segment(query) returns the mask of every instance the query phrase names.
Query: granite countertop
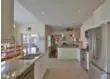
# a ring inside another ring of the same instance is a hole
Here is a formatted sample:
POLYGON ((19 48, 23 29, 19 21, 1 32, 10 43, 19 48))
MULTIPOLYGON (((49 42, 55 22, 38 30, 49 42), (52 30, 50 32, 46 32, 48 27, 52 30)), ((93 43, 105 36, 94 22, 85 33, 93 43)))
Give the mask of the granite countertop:
POLYGON ((77 46, 59 46, 56 48, 77 48, 77 46))
POLYGON ((19 60, 19 58, 14 58, 9 60, 5 62, 5 65, 0 68, 3 69, 4 69, 2 73, 2 76, 11 74, 11 76, 14 72, 16 75, 17 76, 19 76, 27 69, 32 65, 46 53, 42 53, 42 54, 33 59, 29 60, 19 60))
POLYGON ((89 50, 87 49, 81 48, 80 50, 82 51, 89 52, 89 50))

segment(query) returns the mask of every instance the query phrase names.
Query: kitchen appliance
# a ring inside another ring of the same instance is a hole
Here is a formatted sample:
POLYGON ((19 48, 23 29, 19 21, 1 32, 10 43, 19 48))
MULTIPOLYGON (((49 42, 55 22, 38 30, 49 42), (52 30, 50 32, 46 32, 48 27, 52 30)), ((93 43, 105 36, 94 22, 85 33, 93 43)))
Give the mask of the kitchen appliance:
POLYGON ((88 71, 89 69, 89 52, 85 49, 81 49, 81 53, 80 57, 81 61, 81 65, 84 69, 88 71))
POLYGON ((99 27, 88 30, 87 34, 88 36, 89 52, 89 61, 90 59, 89 63, 90 61, 89 68, 89 79, 110 79, 110 22, 105 23, 107 24, 103 24, 99 27))

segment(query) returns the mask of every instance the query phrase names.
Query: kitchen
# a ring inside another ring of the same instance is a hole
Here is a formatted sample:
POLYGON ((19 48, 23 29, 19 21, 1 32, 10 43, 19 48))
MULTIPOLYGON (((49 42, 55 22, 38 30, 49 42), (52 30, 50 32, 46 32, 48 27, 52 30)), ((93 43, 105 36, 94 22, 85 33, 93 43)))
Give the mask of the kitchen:
POLYGON ((67 59, 65 58, 70 59, 78 59, 76 57, 78 56, 76 56, 79 52, 77 54, 78 47, 79 49, 80 43, 81 43, 79 37, 80 39, 80 28, 68 28, 66 29, 65 29, 60 32, 56 32, 52 33, 53 37, 50 36, 51 40, 52 38, 53 40, 56 44, 56 48, 55 46, 56 51, 54 52, 55 51, 51 52, 50 51, 50 56, 52 52, 54 54, 52 54, 54 58, 56 54, 57 59, 67 59), (68 53, 69 52, 71 53, 68 53))
MULTIPOLYGON (((76 52, 78 50, 76 50, 66 49, 68 48, 67 46, 65 50, 65 46, 60 45, 61 41, 59 44, 58 49, 59 56, 58 54, 58 60, 63 59, 72 59, 73 57, 73 61, 75 57, 79 58, 78 59, 82 66, 84 66, 84 70, 86 68, 88 72, 87 72, 89 75, 89 79, 109 79, 109 53, 108 55, 110 45, 109 42, 109 29, 110 16, 109 18, 110 11, 109 7, 110 1, 108 0, 107 0, 98 6, 96 10, 93 11, 93 13, 91 12, 87 15, 91 15, 80 25, 80 37, 78 41, 81 41, 82 43, 80 48, 78 51, 78 57, 77 57, 76 52), (74 53, 72 54, 68 54, 64 51, 68 51, 74 53), (88 42, 85 47, 85 38, 88 42), (96 47, 98 47, 97 49, 96 51, 96 47), (72 52, 75 51, 75 53, 72 52), (103 52, 105 52, 105 53, 101 53, 103 52), (83 56, 82 57, 82 58, 79 57, 83 56), (86 62, 86 67, 85 65, 86 62), (107 75, 108 73, 108 77, 107 75)), ((14 46, 14 50, 11 49, 11 53, 13 50, 14 52, 18 51, 22 51, 22 46, 19 46, 22 44, 18 43, 21 41, 20 34, 19 35, 17 31, 19 31, 19 33, 24 34, 27 32, 30 32, 29 30, 31 26, 31 34, 32 33, 36 34, 39 38, 39 44, 37 44, 33 46, 31 42, 29 45, 29 47, 33 47, 31 48, 36 50, 33 51, 39 51, 36 56, 35 54, 31 56, 34 59, 29 58, 32 60, 18 60, 17 57, 22 53, 17 53, 12 56, 16 58, 12 59, 11 59, 7 60, 8 59, 7 57, 3 60, 5 60, 9 61, 9 62, 6 63, 8 67, 6 68, 7 72, 8 70, 10 71, 6 74, 11 74, 12 76, 12 73, 17 76, 20 73, 25 71, 28 72, 27 70, 31 71, 32 69, 32 73, 29 75, 32 75, 33 71, 33 63, 35 63, 35 68, 37 68, 35 72, 35 73, 39 74, 37 75, 35 74, 36 78, 35 76, 36 79, 41 79, 47 68, 50 64, 48 56, 48 42, 44 40, 47 40, 47 36, 45 39, 45 36, 53 35, 54 33, 52 35, 53 30, 50 30, 50 26, 43 24, 42 22, 34 21, 33 20, 35 16, 31 16, 33 17, 28 19, 33 21, 30 23, 28 22, 30 24, 15 24, 14 28, 12 27, 14 23, 13 22, 13 11, 11 11, 13 7, 13 2, 9 1, 5 3, 5 0, 3 1, 6 6, 7 3, 7 7, 5 8, 5 6, 3 5, 1 6, 6 9, 4 10, 2 8, 2 27, 3 25, 1 32, 2 30, 2 43, 5 42, 11 42, 12 45, 13 48, 14 46), (16 37, 17 42, 14 41, 16 40, 12 37, 9 37, 12 36, 16 37), (17 65, 13 65, 13 62, 17 63, 15 64, 17 65), (18 28, 19 28, 19 30, 15 30, 18 28), (12 62, 11 63, 10 60, 12 60, 12 62), (35 23, 31 23, 34 22, 37 22, 35 23), (46 52, 47 50, 47 53, 43 53, 46 52), (19 37, 16 36, 20 35, 19 36, 19 37), (40 55, 38 54, 39 52, 40 54, 40 55), (41 27, 36 27, 39 26, 41 27), (7 28, 9 29, 4 29, 7 28), (21 67, 23 68, 18 68, 21 67), (36 64, 35 62, 36 60, 36 64), (9 66, 9 70, 8 68, 9 66)), ((25 14, 24 8, 21 13, 23 18, 26 18, 26 14, 30 15, 30 12, 26 13, 25 14)), ((25 4, 23 5, 23 2, 18 0, 19 3, 20 1, 20 5, 26 6, 24 7, 26 8, 31 8, 25 4)), ((69 28, 65 26, 70 26, 72 25, 64 24, 63 23, 61 24, 65 27, 62 29, 69 28)), ((27 73, 25 73, 21 75, 21 79, 25 79, 24 76, 26 76, 27 73)), ((46 12, 41 11, 42 16, 46 15, 46 12)), ((66 41, 65 34, 63 35, 61 32, 61 37, 65 37, 64 38, 66 41)), ((72 34, 68 35, 73 37, 76 35, 72 34)), ((58 23, 54 18, 52 21, 49 22, 56 21, 58 25, 58 23)), ((6 47, 11 46, 11 45, 6 45, 6 47)), ((17 17, 17 18, 21 17, 21 15, 17 17)), ((58 31, 60 28, 61 27, 58 27, 58 31)), ((73 48, 73 49, 75 48, 75 44, 73 48)), ((30 49, 28 50, 30 51, 32 50, 30 49)), ((21 9, 17 11, 19 11, 22 9, 20 8, 21 9)), ((81 12, 79 11, 78 11, 79 13, 81 12)), ((47 20, 46 23, 48 23, 47 20)), ((26 49, 27 52, 28 49, 26 49)), ((67 19, 70 21, 68 18, 67 19)), ((67 21, 66 19, 65 22, 67 21)), ((54 28, 56 27, 51 27, 54 28)), ((27 79, 30 77, 26 78, 27 79)))

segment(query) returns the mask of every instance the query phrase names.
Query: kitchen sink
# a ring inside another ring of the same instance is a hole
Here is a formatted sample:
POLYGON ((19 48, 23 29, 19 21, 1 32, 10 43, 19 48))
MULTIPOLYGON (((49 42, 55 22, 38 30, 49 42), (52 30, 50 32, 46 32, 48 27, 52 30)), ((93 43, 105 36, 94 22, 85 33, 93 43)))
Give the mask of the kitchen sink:
POLYGON ((25 56, 18 58, 21 60, 28 60, 33 59, 41 54, 29 54, 25 56))

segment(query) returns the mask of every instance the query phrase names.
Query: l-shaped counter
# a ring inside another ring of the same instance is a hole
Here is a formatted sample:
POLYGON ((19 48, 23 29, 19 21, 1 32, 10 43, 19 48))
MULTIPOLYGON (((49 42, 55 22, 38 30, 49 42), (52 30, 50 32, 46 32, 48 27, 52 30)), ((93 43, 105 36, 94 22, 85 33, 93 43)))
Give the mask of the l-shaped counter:
MULTIPOLYGON (((44 74, 47 68, 46 64, 44 64, 44 62, 46 63, 47 62, 47 58, 48 58, 48 52, 45 53, 43 53, 35 58, 30 60, 20 60, 18 58, 15 58, 5 61, 5 65, 1 68, 4 69, 4 70, 1 75, 2 75, 2 77, 5 77, 7 79, 6 77, 9 77, 8 79, 15 79, 15 78, 10 78, 10 74, 11 76, 15 76, 16 77, 16 79, 30 79, 31 78, 32 79, 33 78, 33 79, 42 79, 40 77, 43 77, 44 74), (31 77, 30 78, 29 77, 28 78, 25 78, 28 74, 29 69, 31 69, 32 68, 33 69, 33 71, 32 70, 33 74, 31 73, 31 75, 30 75, 31 77), (34 77, 31 76, 34 75, 34 77), (7 76, 5 77, 5 76, 7 76), (33 67, 33 68, 32 67, 33 67)), ((4 78, 1 78, 4 79, 4 78)))
MULTIPOLYGON (((4 70, 1 75, 3 76, 1 77, 5 76, 9 77, 9 75, 16 76, 16 79, 30 79, 30 75, 31 77, 31 79, 32 79, 32 75, 34 74, 34 79, 42 79, 46 71, 51 64, 48 59, 48 52, 44 53, 40 53, 42 54, 33 59, 29 60, 19 60, 18 58, 14 58, 6 61, 5 63, 6 63, 2 68, 3 70, 4 68, 4 70), (34 70, 30 73, 29 69, 33 69, 34 70)), ((58 57, 56 58, 61 59, 76 59, 80 61, 80 52, 79 48, 73 47, 69 47, 65 46, 67 47, 59 47, 57 48, 58 54, 57 53, 58 57)), ((10 79, 15 79, 13 78, 7 78, 10 79)), ((2 79, 4 79, 3 77, 2 79)))

